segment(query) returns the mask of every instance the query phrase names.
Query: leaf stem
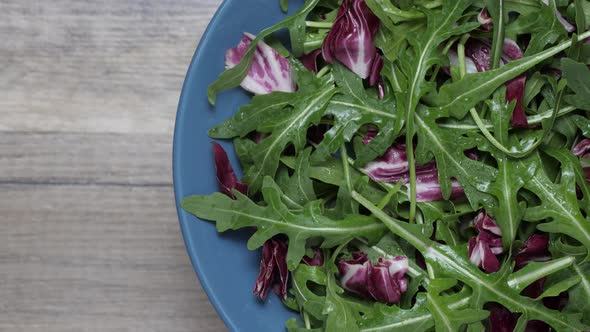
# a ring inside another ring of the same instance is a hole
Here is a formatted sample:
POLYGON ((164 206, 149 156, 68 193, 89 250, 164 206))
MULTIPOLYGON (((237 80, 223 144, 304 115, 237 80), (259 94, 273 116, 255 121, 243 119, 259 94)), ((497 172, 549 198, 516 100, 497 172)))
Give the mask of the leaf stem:
POLYGON ((457 46, 457 53, 459 65, 460 80, 461 79, 466 75, 466 71, 465 50, 465 44, 469 38, 471 34, 466 34, 461 37, 459 44, 457 46))
POLYGON ((330 29, 333 25, 333 22, 325 22, 311 21, 307 21, 305 22, 307 27, 324 28, 330 29))
MULTIPOLYGON (((528 121, 529 125, 540 124, 544 120, 552 117, 553 112, 554 114, 554 109, 551 109, 542 113, 534 115, 528 117, 528 121)), ((473 124, 468 124, 450 123, 440 123, 439 126, 443 128, 453 129, 472 130, 476 130, 480 129, 480 126, 473 124)), ((577 108, 570 106, 560 109, 557 113, 557 118, 571 113, 577 108)), ((483 127, 489 130, 493 130, 493 124, 490 123, 483 119, 482 120, 483 127)))
POLYGON ((414 157, 413 141, 414 123, 414 114, 408 114, 406 126, 406 151, 409 168, 409 190, 410 188, 409 195, 410 204, 409 219, 409 223, 414 223, 416 214, 417 204, 416 173, 416 167, 414 157))
POLYGON ((330 66, 326 66, 324 67, 319 71, 318 72, 316 76, 316 78, 320 78, 322 77, 331 69, 330 66))
MULTIPOLYGON (((353 186, 351 182, 350 171, 350 166, 348 162, 349 158, 345 144, 341 146, 340 153, 343 167, 345 184, 348 191, 350 194, 353 190, 353 186)), ((351 211, 355 211, 354 205, 352 201, 350 201, 351 211)))
POLYGON ((470 113, 479 128, 485 137, 499 150, 509 156, 515 158, 522 158, 535 150, 545 139, 550 132, 554 124, 557 114, 556 110, 559 110, 561 103, 566 82, 562 79, 557 86, 557 95, 555 99, 555 104, 552 115, 548 123, 543 126, 543 135, 534 144, 530 145, 527 149, 514 151, 515 149, 509 150, 492 135, 485 127, 475 108, 470 108, 470 113))
POLYGON ((541 263, 532 263, 535 268, 524 269, 514 273, 507 278, 507 282, 508 286, 518 291, 520 291, 530 284, 541 278, 549 275, 566 268, 572 265, 575 261, 575 257, 565 257, 541 263))
POLYGON ((500 63, 501 57, 503 50, 505 32, 504 17, 504 0, 497 0, 497 6, 491 13, 493 17, 493 39, 490 62, 490 70, 498 68, 500 63))
POLYGON ((351 194, 352 198, 367 209, 380 220, 395 234, 406 240, 410 244, 416 248, 419 252, 424 252, 431 246, 410 232, 407 228, 409 225, 390 216, 373 204, 363 196, 354 190, 351 194))

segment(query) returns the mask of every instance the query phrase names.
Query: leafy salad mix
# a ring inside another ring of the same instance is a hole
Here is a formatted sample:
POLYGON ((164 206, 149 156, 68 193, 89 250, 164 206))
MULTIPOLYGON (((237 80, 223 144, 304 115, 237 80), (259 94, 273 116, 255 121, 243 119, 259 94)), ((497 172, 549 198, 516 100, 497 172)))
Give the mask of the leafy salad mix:
MULTIPOLYGON (((212 105, 218 92, 240 86, 254 95, 250 103, 208 132, 213 139, 232 139, 245 176, 238 180, 221 145, 212 143, 220 193, 184 198, 182 208, 198 217, 215 222, 219 232, 244 228, 252 233, 246 246, 251 250, 263 247, 259 273, 253 294, 263 300, 271 289, 302 318, 286 322, 288 331, 589 331, 590 325, 590 1, 579 0, 307 0, 296 12, 255 36, 246 32, 237 46, 226 52, 226 70, 207 90, 212 105), (275 33, 287 29, 290 41, 283 45, 275 33)), ((287 0, 279 2, 286 12, 287 0)))

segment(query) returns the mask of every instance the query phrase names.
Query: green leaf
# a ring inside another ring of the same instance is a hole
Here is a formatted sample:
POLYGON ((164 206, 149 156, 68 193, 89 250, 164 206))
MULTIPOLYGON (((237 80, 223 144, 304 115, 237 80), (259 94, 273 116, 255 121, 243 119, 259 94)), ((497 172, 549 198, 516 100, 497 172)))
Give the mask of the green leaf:
POLYGON ((439 180, 444 198, 449 199, 451 191, 451 179, 454 178, 458 180, 463 188, 472 207, 476 209, 480 203, 491 201, 491 196, 484 192, 496 178, 498 171, 482 162, 470 159, 465 155, 465 151, 473 148, 477 145, 477 141, 469 137, 465 137, 461 131, 441 128, 435 121, 438 116, 437 111, 423 108, 416 113, 416 123, 418 130, 418 144, 416 150, 416 158, 419 165, 428 162, 433 155, 437 164, 439 180))
POLYGON ((541 4, 541 8, 536 12, 520 19, 530 21, 528 32, 529 30, 531 33, 531 39, 525 52, 525 56, 536 54, 543 50, 545 46, 553 44, 561 38, 563 37, 567 37, 567 32, 557 18, 555 12, 557 9, 555 6, 555 0, 549 0, 549 5, 541 4))
POLYGON ((306 0, 305 4, 292 15, 275 25, 261 31, 252 42, 248 48, 239 64, 232 68, 227 69, 220 75, 218 79, 209 86, 207 92, 208 99, 211 104, 215 105, 216 95, 225 90, 239 86, 247 74, 252 63, 255 49, 258 42, 280 29, 287 28, 290 32, 292 52, 297 56, 301 55, 303 50, 303 45, 305 37, 305 20, 307 16, 316 6, 320 0, 306 0))
POLYGON ((590 120, 589 118, 578 115, 571 115, 572 119, 576 126, 581 130, 582 134, 586 137, 590 137, 590 120))
POLYGON ((263 121, 273 118, 280 114, 284 113, 286 108, 295 103, 298 95, 294 93, 274 92, 274 93, 263 95, 257 95, 253 97, 250 103, 242 107, 229 118, 220 124, 210 129, 208 133, 210 137, 220 139, 227 139, 235 137, 244 137, 257 129, 263 121))
POLYGON ((290 201, 301 207, 306 204, 317 199, 313 186, 313 182, 309 176, 309 159, 311 152, 311 147, 301 152, 297 157, 295 162, 293 175, 281 183, 277 183, 283 190, 284 194, 288 197, 290 201))
POLYGON ((517 291, 520 292, 526 287, 537 280, 567 268, 573 264, 575 260, 571 256, 553 260, 545 262, 530 262, 523 268, 511 274, 510 275, 507 280, 508 286, 517 291))
POLYGON ((582 313, 582 322, 590 325, 590 301, 588 300, 590 297, 590 263, 586 263, 581 265, 575 265, 571 268, 574 275, 580 278, 580 282, 569 291, 569 300, 564 312, 582 313))
POLYGON ((413 229, 413 225, 392 218, 357 193, 353 193, 353 198, 370 211, 380 220, 395 234, 406 240, 422 253, 429 264, 444 277, 448 277, 461 281, 470 287, 473 291, 479 305, 488 302, 497 302, 506 307, 511 311, 521 313, 530 319, 536 319, 544 321, 559 331, 579 331, 589 328, 581 323, 578 315, 568 315, 548 309, 541 303, 521 295, 515 290, 509 286, 503 273, 486 274, 470 262, 465 256, 466 250, 457 251, 453 248, 434 242, 413 229))
POLYGON ((375 241, 382 236, 385 226, 368 217, 360 215, 352 215, 340 220, 333 220, 323 216, 322 211, 321 201, 315 201, 305 205, 303 213, 297 214, 289 211, 282 201, 280 190, 270 177, 266 177, 263 189, 263 197, 268 206, 259 206, 242 194, 234 192, 237 199, 233 200, 220 192, 207 196, 191 196, 182 200, 182 208, 202 219, 215 221, 217 230, 221 232, 249 227, 257 227, 257 230, 248 241, 248 249, 253 250, 262 246, 265 241, 278 234, 285 234, 289 239, 287 261, 290 270, 296 269, 305 253, 306 240, 315 237, 324 239, 323 246, 329 247, 344 243, 354 237, 360 237, 375 241))
POLYGON ((336 284, 334 274, 330 271, 327 278, 326 297, 323 314, 328 316, 325 322, 325 332, 337 332, 346 331, 355 332, 360 330, 357 322, 360 320, 360 314, 340 296, 345 292, 342 288, 336 284))
MULTIPOLYGON (((444 85, 440 90, 437 101, 437 105, 441 116, 448 114, 460 119, 464 117, 470 109, 483 100, 484 100, 507 81, 514 78, 543 61, 550 58, 571 46, 572 41, 568 40, 546 50, 530 56, 517 60, 512 61, 500 68, 494 70, 466 75, 464 78, 457 82, 444 85)), ((586 32, 578 37, 578 39, 590 37, 590 32, 586 32)))
POLYGON ((436 331, 444 331, 451 332, 460 331, 463 326, 472 323, 480 321, 488 317, 490 312, 484 310, 467 308, 460 310, 449 308, 454 302, 453 297, 446 295, 441 295, 440 293, 454 286, 458 282, 453 279, 443 279, 437 278, 430 281, 428 288, 428 306, 433 316, 435 323, 436 331))
MULTIPOLYGON (((362 125, 371 124, 376 126, 381 130, 392 127, 395 120, 395 109, 389 110, 387 106, 392 104, 390 99, 382 100, 369 96, 366 90, 364 89, 362 80, 355 74, 341 65, 337 64, 333 66, 333 72, 336 83, 341 92, 331 100, 324 113, 325 116, 331 116, 335 124, 324 134, 324 138, 318 146, 311 159, 315 161, 325 159, 335 152, 346 142, 350 142, 352 138, 362 125)), ((383 153, 392 143, 393 139, 385 143, 378 152, 377 156, 383 153)))
MULTIPOLYGON (((517 167, 519 166, 515 159, 511 158, 501 151, 497 150, 486 140, 479 148, 485 151, 490 151, 492 155, 496 160, 498 167, 498 171, 496 179, 489 187, 486 191, 496 197, 498 203, 487 207, 488 212, 493 216, 502 231, 503 248, 507 249, 512 247, 514 241, 524 213, 526 205, 524 202, 518 202, 517 196, 519 191, 524 185, 526 178, 533 176, 526 169, 517 167)), ((505 97, 505 93, 497 93, 493 100, 488 103, 492 121, 494 125, 494 132, 496 140, 501 144, 505 146, 510 146, 511 139, 509 135, 509 128, 512 115, 512 108, 504 102, 505 97)))
POLYGON ((561 62, 563 75, 566 80, 568 85, 575 94, 565 96, 565 100, 572 105, 584 110, 590 111, 590 70, 585 64, 579 63, 567 58, 563 58, 561 62))
POLYGON ((309 329, 300 327, 298 323, 296 318, 292 318, 287 321, 285 325, 288 331, 289 332, 323 332, 323 328, 313 328, 309 329))
POLYGON ((287 12, 288 10, 288 0, 280 0, 280 5, 281 9, 283 12, 287 12))
POLYGON ((378 332, 382 331, 393 332, 427 331, 434 326, 434 322, 430 313, 427 307, 427 300, 424 293, 419 293, 416 298, 416 302, 412 308, 408 310, 401 309, 397 306, 388 306, 380 303, 376 303, 374 309, 370 314, 363 317, 359 323, 361 332, 378 332))
POLYGON ((581 276, 573 276, 568 278, 546 288, 544 292, 537 298, 540 299, 547 297, 553 297, 557 296, 563 292, 566 291, 576 285, 581 281, 581 276))
POLYGON ((323 267, 313 266, 309 266, 301 263, 292 273, 292 285, 291 292, 301 307, 309 314, 318 320, 323 320, 324 316, 322 313, 325 302, 325 296, 318 295, 308 287, 310 283, 325 287, 326 283, 326 274, 323 267))
POLYGON ((299 68, 297 77, 301 87, 297 92, 289 94, 283 93, 275 93, 265 96, 260 96, 254 99, 252 104, 242 108, 232 117, 210 131, 211 136, 218 138, 225 138, 237 136, 244 136, 255 130, 269 135, 265 138, 249 152, 254 167, 250 167, 245 173, 244 181, 249 184, 252 193, 258 193, 265 175, 274 176, 277 170, 280 157, 284 149, 291 143, 297 152, 307 144, 307 129, 313 124, 319 123, 328 103, 337 90, 329 81, 315 78, 314 74, 299 68))
POLYGON ((546 151, 561 162, 561 181, 557 183, 552 182, 547 176, 541 160, 537 154, 521 161, 523 167, 531 170, 535 169, 535 175, 529 178, 526 182, 524 187, 537 195, 541 201, 541 205, 529 207, 525 213, 524 219, 530 221, 541 221, 549 218, 551 221, 538 224, 537 228, 543 232, 561 233, 570 236, 586 246, 586 248, 590 248, 590 224, 582 215, 577 200, 575 188, 575 175, 574 166, 571 162, 571 160, 560 158, 560 154, 556 151, 548 148, 546 151))

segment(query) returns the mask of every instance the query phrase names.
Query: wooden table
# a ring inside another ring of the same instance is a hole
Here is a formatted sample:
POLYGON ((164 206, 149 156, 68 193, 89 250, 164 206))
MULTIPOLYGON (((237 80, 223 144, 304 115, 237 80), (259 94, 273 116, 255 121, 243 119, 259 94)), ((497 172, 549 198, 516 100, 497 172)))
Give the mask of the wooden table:
POLYGON ((185 73, 200 36, 221 0, 0 0, 0 331, 226 331, 200 286, 186 255, 175 211, 171 175, 171 153, 174 118, 178 99, 185 73))

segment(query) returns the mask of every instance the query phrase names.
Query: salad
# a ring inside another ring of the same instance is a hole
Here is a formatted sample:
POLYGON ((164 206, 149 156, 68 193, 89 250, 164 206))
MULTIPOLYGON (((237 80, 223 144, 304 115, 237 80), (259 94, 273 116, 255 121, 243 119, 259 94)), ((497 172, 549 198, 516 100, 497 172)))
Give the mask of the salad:
MULTIPOLYGON (((213 139, 232 139, 245 177, 239 179, 220 144, 212 143, 220 193, 184 198, 182 208, 200 218, 215 222, 218 232, 241 229, 252 232, 246 247, 262 251, 259 277, 253 282, 254 296, 264 300, 271 289, 301 318, 286 321, 287 331, 590 331, 590 21, 590 1, 580 0, 308 0, 291 15, 256 35, 245 32, 239 44, 225 53, 226 70, 208 88, 208 98, 213 105, 218 92, 239 86, 253 94, 251 102, 208 132, 213 139), (290 42, 282 43, 275 33, 287 29, 290 42)), ((286 13, 288 0, 280 0, 280 5, 286 13)))

